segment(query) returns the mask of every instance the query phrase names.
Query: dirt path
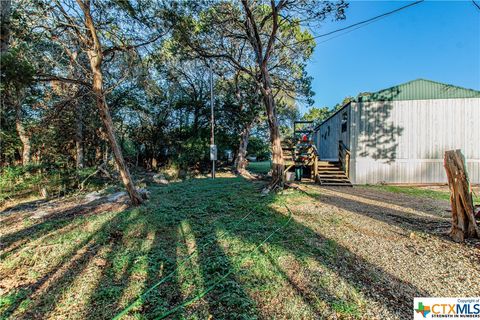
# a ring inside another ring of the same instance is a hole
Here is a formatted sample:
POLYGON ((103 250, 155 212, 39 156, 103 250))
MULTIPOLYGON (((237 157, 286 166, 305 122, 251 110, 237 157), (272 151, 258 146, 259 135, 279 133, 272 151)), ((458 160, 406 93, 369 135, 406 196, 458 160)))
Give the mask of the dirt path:
MULTIPOLYGON (((383 318, 402 318, 411 315, 414 296, 441 296, 445 297, 466 296, 477 296, 480 292, 480 242, 472 242, 466 245, 452 242, 446 235, 450 227, 449 202, 382 191, 374 188, 364 187, 347 188, 321 187, 314 185, 302 185, 302 189, 313 201, 300 201, 290 204, 295 213, 295 219, 324 237, 336 241, 343 251, 353 253, 357 262, 353 267, 346 264, 344 274, 349 275, 360 285, 369 290, 363 290, 365 295, 370 302, 366 309, 372 313, 364 316, 378 318, 381 313, 383 318), (374 273, 364 272, 365 268, 374 269, 374 273), (396 304, 398 312, 392 312, 396 304), (380 314, 374 310, 382 310, 380 314)), ((340 263, 335 267, 342 268, 340 263)))

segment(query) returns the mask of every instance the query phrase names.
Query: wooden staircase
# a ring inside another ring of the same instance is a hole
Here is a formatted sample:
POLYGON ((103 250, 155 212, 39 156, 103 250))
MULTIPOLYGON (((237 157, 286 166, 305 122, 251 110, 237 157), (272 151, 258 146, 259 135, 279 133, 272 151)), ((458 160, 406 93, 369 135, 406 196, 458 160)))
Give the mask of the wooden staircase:
POLYGON ((316 180, 320 185, 329 186, 348 186, 353 187, 346 173, 342 168, 342 163, 338 161, 317 161, 317 173, 316 180))
POLYGON ((312 130, 297 130, 297 124, 312 124, 312 121, 295 121, 294 126, 294 139, 287 139, 282 142, 282 148, 285 167, 284 174, 290 173, 301 167, 304 171, 302 178, 309 180, 311 179, 320 184, 326 186, 353 186, 349 179, 350 152, 346 145, 340 140, 338 147, 338 161, 320 161, 318 152, 312 140, 303 139, 306 136, 302 136, 302 139, 297 141, 293 140, 299 135, 311 135, 312 130))

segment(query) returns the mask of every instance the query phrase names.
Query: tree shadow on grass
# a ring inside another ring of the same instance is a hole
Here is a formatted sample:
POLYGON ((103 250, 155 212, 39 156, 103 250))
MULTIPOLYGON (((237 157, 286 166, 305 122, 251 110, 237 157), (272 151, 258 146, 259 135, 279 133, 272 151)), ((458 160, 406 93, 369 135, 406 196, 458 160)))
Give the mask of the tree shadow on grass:
MULTIPOLYGON (((353 198, 349 198, 352 194, 346 192, 342 192, 336 189, 329 189, 333 193, 323 194, 304 192, 310 197, 316 201, 339 208, 357 214, 361 215, 395 226, 411 231, 426 233, 449 240, 446 233, 450 226, 450 221, 444 217, 429 215, 422 215, 400 210, 387 205, 381 206, 376 204, 364 202, 353 198)), ((352 195, 363 199, 363 195, 352 195)), ((364 198, 367 200, 379 200, 375 199, 364 198)), ((402 204, 397 205, 401 207, 402 204)))
MULTIPOLYGON (((379 266, 374 265, 332 240, 325 237, 300 223, 292 220, 285 230, 271 238, 267 245, 279 247, 301 260, 312 258, 328 269, 338 274, 341 278, 364 294, 365 296, 381 305, 385 305, 388 310, 393 314, 405 316, 411 316, 411 308, 414 296, 425 296, 426 292, 388 273, 379 266), (305 239, 301 242, 295 241, 284 241, 293 235, 300 235, 305 239)), ((256 215, 256 223, 267 226, 264 232, 272 231, 285 221, 285 217, 272 210, 267 210, 265 215, 256 215)), ((325 288, 317 288, 322 291, 300 293, 306 304, 312 305, 315 297, 331 305, 339 302, 339 298, 322 290, 325 288)), ((247 223, 245 229, 235 233, 246 242, 258 243, 259 239, 250 234, 247 223)), ((287 282, 295 282, 290 277, 287 282)), ((271 265, 278 270, 278 265, 271 265)), ((283 276, 287 275, 283 271, 283 276)))
MULTIPOLYGON (((178 259, 177 261, 176 243, 179 241, 175 234, 170 233, 164 229, 155 232, 154 241, 148 255, 148 262, 147 277, 144 283, 144 292, 161 281, 177 267, 178 259)), ((142 314, 148 314, 150 319, 162 314, 169 310, 170 306, 180 303, 182 298, 178 281, 178 277, 175 274, 164 281, 153 290, 153 292, 145 297, 145 301, 136 312, 142 314)), ((120 308, 118 312, 123 311, 120 308)))
MULTIPOLYGON (((203 188, 203 183, 187 182, 193 185, 194 192, 186 192, 183 184, 173 184, 168 188, 164 189, 163 195, 169 195, 173 201, 165 201, 155 207, 155 211, 167 214, 171 209, 176 210, 176 217, 155 215, 157 221, 156 228, 163 228, 162 232, 157 233, 156 245, 153 249, 149 275, 145 285, 147 289, 162 279, 178 266, 178 270, 172 277, 149 294, 140 311, 142 315, 149 319, 154 319, 165 314, 175 307, 199 294, 218 279, 233 268, 228 257, 218 243, 216 234, 218 226, 223 224, 220 220, 239 217, 229 211, 238 208, 229 201, 230 195, 225 193, 219 188, 203 188), (176 242, 168 239, 173 232, 177 233, 176 242), (180 278, 190 277, 180 285, 180 278), (163 270, 159 276, 159 265, 163 265, 163 270), (192 257, 188 260, 192 250, 196 250, 192 257), (179 256, 181 250, 186 252, 179 256), (165 247, 170 249, 165 253, 165 247)), ((190 306, 179 310, 167 318, 188 317, 193 316, 201 319, 210 317, 223 318, 227 315, 230 319, 243 318, 255 319, 255 305, 235 277, 231 275, 209 294, 190 306)))
POLYGON ((7 257, 6 256, 15 252, 24 244, 35 240, 47 234, 52 231, 57 231, 60 229, 69 225, 75 225, 82 222, 86 218, 95 214, 104 212, 118 204, 105 203, 104 200, 97 200, 87 204, 83 204, 75 206, 66 210, 60 210, 52 213, 40 219, 40 221, 30 226, 17 231, 0 237, 0 250, 4 251, 0 255, 1 260, 7 257))
POLYGON ((383 190, 374 186, 361 186, 357 187, 347 189, 340 187, 328 187, 328 189, 347 196, 352 195, 374 201, 380 201, 384 203, 393 205, 413 210, 424 212, 437 217, 439 219, 449 219, 450 215, 445 210, 451 208, 448 200, 437 199, 426 196, 422 196, 412 195, 405 193, 383 190), (367 189, 367 192, 363 192, 359 193, 355 191, 359 188, 364 190, 367 189), (444 202, 444 206, 440 207, 439 202, 444 202))
POLYGON ((94 289, 88 299, 88 312, 85 317, 87 319, 108 319, 113 317, 119 308, 119 304, 124 294, 131 284, 132 279, 144 272, 143 267, 145 254, 143 246, 149 232, 148 221, 141 211, 137 211, 134 217, 125 221, 121 221, 117 229, 116 233, 118 237, 114 241, 110 243, 111 247, 104 260, 104 266, 94 289))
MULTIPOLYGON (((255 185, 241 178, 217 178, 214 182, 205 179, 176 183, 152 191, 152 200, 135 215, 130 211, 122 211, 64 257, 62 274, 55 275, 53 271, 40 280, 40 284, 30 288, 29 297, 33 297, 33 302, 19 318, 44 318, 55 309, 63 294, 82 273, 96 255, 103 249, 109 249, 100 279, 87 299, 89 303, 88 318, 109 318, 121 310, 125 303, 123 297, 135 278, 137 259, 146 259, 146 279, 143 285, 145 290, 163 278, 182 262, 176 250, 179 239, 177 231, 181 221, 188 221, 198 248, 198 272, 205 288, 233 268, 250 276, 244 277, 235 272, 201 300, 208 306, 208 313, 217 318, 238 318, 275 317, 275 313, 265 315, 252 295, 252 290, 270 279, 257 279, 254 272, 256 261, 250 266, 240 267, 233 261, 238 261, 238 256, 251 254, 244 248, 253 248, 262 242, 266 236, 285 223, 286 217, 270 207, 277 200, 276 196, 261 197, 255 185), (221 244, 227 239, 218 238, 218 230, 227 230, 229 238, 239 239, 243 247, 238 254, 221 244), (130 248, 125 248, 125 241, 131 237, 132 230, 136 230, 138 239, 130 248), (236 225, 248 210, 254 211, 243 223, 236 225), (47 282, 47 289, 33 296, 34 291, 47 282), (147 249, 143 247, 142 239, 152 243, 147 249), (122 261, 118 269, 114 261, 122 261)), ((410 317, 413 296, 425 296, 426 292, 388 273, 340 245, 307 227, 293 220, 268 240, 266 246, 292 256, 299 261, 313 259, 371 300, 383 305, 393 314, 410 317)), ((143 305, 132 310, 130 314, 148 319, 157 317, 188 299, 182 295, 178 274, 151 292, 143 305)), ((343 299, 321 285, 301 287, 275 260, 260 253, 257 257, 270 261, 271 271, 287 282, 313 312, 320 313, 318 300, 334 309, 343 299)), ((193 316, 205 314, 205 309, 193 305, 181 311, 193 316)), ((19 301, 1 315, 8 317, 19 307, 19 301)), ((342 197, 330 200, 330 204, 342 207, 342 197)), ((315 275, 309 275, 310 280, 315 283, 315 275)), ((192 292, 193 296, 199 293, 199 289, 192 292)), ((176 312, 171 318, 181 316, 176 312)), ((267 303, 276 303, 266 298, 267 303)), ((63 220, 61 226, 69 223, 63 220)), ((270 307, 275 312, 276 306, 270 307)))
MULTIPOLYGON (((208 304, 209 313, 206 317, 211 316, 215 319, 219 319, 228 315, 229 319, 256 319, 257 315, 256 304, 244 289, 242 284, 233 272, 210 292, 205 298, 208 304)), ((198 247, 202 248, 198 256, 199 269, 204 283, 204 287, 208 287, 235 267, 231 263, 230 259, 220 244, 217 235, 218 228, 212 224, 207 225, 198 223, 192 225, 193 231, 197 240, 198 247), (209 237, 204 236, 206 230, 209 237)))
MULTIPOLYGON (((287 229, 271 238, 268 243, 277 246, 281 243, 281 248, 299 259, 313 258, 325 267, 337 273, 350 284, 365 294, 368 298, 385 305, 394 314, 410 315, 411 300, 415 296, 423 296, 426 292, 386 272, 379 267, 374 265, 340 245, 334 244, 336 255, 333 259, 331 253, 332 240, 328 239, 299 223, 292 221, 287 229), (301 235, 306 241, 300 242, 296 241, 292 242, 287 241, 291 234, 301 235)), ((258 245, 264 237, 285 222, 285 217, 268 208, 275 197, 265 197, 257 207, 257 212, 237 229, 229 231, 236 237, 240 238, 243 242, 258 245)), ((200 259, 205 266, 202 272, 208 284, 210 274, 216 271, 209 268, 211 261, 207 260, 208 254, 200 253, 200 259)), ((209 295, 209 303, 214 313, 219 310, 215 308, 221 292, 209 295)), ((334 302, 339 299, 333 295, 314 293, 312 294, 321 297, 328 302, 334 302)), ((258 191, 249 185, 251 197, 257 196, 252 204, 258 201, 258 191)), ((247 199, 240 196, 238 200, 230 203, 241 207, 247 199)), ((221 260, 228 259, 222 251, 212 254, 221 260)), ((232 191, 227 186, 216 195, 221 198, 223 192, 227 193, 232 191)), ((208 195, 200 192, 196 195, 208 201, 214 198, 209 199, 208 195)), ((193 223, 192 229, 205 230, 204 226, 197 226, 193 223)), ((231 222, 226 221, 224 225, 226 229, 232 226, 231 222)), ((235 296, 234 289, 227 289, 227 296, 229 291, 235 296)), ((210 249, 208 253, 218 251, 217 249, 210 249)), ((202 239, 201 235, 197 235, 196 239, 202 239)), ((313 300, 305 302, 311 304, 313 300)), ((237 215, 236 220, 241 216, 237 215)))
POLYGON ((34 319, 43 318, 53 310, 64 292, 69 287, 88 265, 101 249, 114 243, 121 237, 121 226, 130 221, 128 216, 131 211, 125 211, 118 214, 112 219, 104 223, 101 228, 82 241, 63 257, 60 263, 50 269, 52 270, 32 284, 24 286, 20 289, 26 293, 24 299, 19 299, 6 310, 2 312, 1 317, 6 318, 14 313, 14 312, 24 301, 32 299, 33 303, 28 305, 28 310, 16 316, 15 319, 34 319), (40 289, 42 289, 40 293, 36 293, 40 289))
POLYGON ((50 200, 48 199, 35 199, 10 206, 3 208, 5 209, 0 210, 0 216, 5 215, 11 215, 16 213, 20 211, 23 211, 27 209, 33 209, 37 207, 42 204, 46 203, 50 200))

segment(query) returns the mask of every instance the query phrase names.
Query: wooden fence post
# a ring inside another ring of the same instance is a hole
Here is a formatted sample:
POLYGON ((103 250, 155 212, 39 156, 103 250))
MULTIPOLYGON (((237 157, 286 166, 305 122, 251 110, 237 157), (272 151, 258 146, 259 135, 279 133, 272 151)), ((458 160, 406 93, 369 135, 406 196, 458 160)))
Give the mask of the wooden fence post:
POLYGON ((460 150, 445 151, 444 163, 450 191, 450 198, 452 213, 452 226, 450 232, 450 236, 454 241, 463 242, 465 238, 474 237, 480 238, 480 230, 476 222, 475 218, 472 194, 465 164, 465 158, 460 150))

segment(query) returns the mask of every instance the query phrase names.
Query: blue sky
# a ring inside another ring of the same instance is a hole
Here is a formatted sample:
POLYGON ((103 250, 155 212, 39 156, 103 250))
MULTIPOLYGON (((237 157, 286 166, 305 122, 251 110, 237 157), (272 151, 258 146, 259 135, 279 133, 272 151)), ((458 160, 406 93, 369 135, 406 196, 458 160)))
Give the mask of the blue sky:
MULTIPOLYGON (((426 1, 343 35, 336 34, 328 37, 318 39, 314 54, 307 67, 308 74, 313 76, 314 105, 331 107, 340 102, 347 96, 356 96, 359 92, 375 91, 418 78, 423 78, 474 89, 480 90, 480 12, 471 1, 426 1), (320 42, 335 36, 336 37, 321 44, 320 42)), ((347 20, 338 22, 327 22, 313 32, 317 35, 328 32, 369 18, 405 5, 409 3, 404 1, 351 1, 346 13, 347 20)), ((302 107, 302 113, 307 109, 302 107)))

